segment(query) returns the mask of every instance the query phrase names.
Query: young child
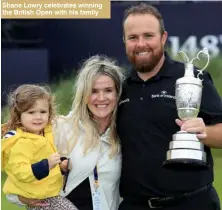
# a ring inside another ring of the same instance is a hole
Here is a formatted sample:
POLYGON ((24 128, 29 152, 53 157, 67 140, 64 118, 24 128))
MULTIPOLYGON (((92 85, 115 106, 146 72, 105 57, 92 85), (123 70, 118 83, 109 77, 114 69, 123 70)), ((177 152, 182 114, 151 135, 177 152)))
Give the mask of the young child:
POLYGON ((8 122, 2 126, 3 130, 2 149, 2 167, 8 176, 3 188, 3 192, 6 194, 16 194, 28 198, 39 199, 43 199, 42 203, 47 202, 50 206, 40 207, 36 207, 26 206, 27 209, 32 210, 36 209, 41 210, 75 210, 77 209, 70 201, 63 197, 58 196, 63 184, 63 179, 59 164, 61 161, 53 141, 51 122, 55 113, 54 102, 53 97, 48 90, 40 86, 34 85, 22 85, 14 91, 11 97, 10 108, 10 118, 8 122))

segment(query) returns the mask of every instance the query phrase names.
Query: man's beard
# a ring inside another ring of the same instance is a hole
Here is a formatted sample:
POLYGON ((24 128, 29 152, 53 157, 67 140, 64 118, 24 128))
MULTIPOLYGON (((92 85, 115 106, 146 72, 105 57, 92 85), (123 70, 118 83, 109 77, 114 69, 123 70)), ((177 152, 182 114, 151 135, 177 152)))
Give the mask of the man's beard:
POLYGON ((152 57, 148 60, 141 61, 137 61, 136 58, 135 53, 132 54, 134 55, 128 55, 128 58, 131 63, 138 72, 143 73, 151 72, 159 62, 161 59, 164 53, 164 49, 162 47, 161 50, 159 50, 158 54, 154 55, 152 55, 152 57))

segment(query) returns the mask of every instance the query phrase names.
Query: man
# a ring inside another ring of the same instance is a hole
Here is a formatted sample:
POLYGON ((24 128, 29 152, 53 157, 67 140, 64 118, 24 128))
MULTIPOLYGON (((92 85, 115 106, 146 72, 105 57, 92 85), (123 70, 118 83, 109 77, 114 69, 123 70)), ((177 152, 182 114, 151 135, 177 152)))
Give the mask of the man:
POLYGON ((189 120, 184 122, 178 119, 175 100, 175 83, 177 79, 184 76, 184 64, 171 60, 168 55, 164 52, 164 48, 167 38, 167 32, 165 31, 163 21, 160 13, 154 7, 144 4, 131 7, 127 10, 123 21, 123 37, 127 56, 133 67, 131 74, 126 81, 123 92, 118 111, 117 124, 117 129, 122 145, 122 156, 123 160, 121 181, 120 184, 120 192, 123 199, 118 210, 142 210, 154 208, 159 208, 163 210, 213 210, 220 209, 219 199, 215 190, 212 186, 213 178, 213 162, 210 147, 218 148, 222 148, 222 104, 219 96, 208 73, 204 73, 202 101, 198 118, 189 120), (198 133, 197 137, 204 143, 209 168, 203 169, 185 169, 177 170, 167 169, 163 167, 163 163, 166 158, 166 153, 169 148, 169 143, 172 139, 172 135, 180 130, 198 133), (159 97, 157 96, 165 93, 165 97, 159 97))

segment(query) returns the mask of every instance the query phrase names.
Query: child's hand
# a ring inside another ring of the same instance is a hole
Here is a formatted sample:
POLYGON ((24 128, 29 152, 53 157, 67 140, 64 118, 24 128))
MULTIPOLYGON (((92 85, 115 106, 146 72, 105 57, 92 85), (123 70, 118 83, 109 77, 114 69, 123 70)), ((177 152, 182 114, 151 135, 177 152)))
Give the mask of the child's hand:
POLYGON ((51 155, 50 155, 48 159, 49 169, 50 170, 55 167, 55 166, 61 162, 60 158, 60 154, 56 153, 55 153, 51 155))

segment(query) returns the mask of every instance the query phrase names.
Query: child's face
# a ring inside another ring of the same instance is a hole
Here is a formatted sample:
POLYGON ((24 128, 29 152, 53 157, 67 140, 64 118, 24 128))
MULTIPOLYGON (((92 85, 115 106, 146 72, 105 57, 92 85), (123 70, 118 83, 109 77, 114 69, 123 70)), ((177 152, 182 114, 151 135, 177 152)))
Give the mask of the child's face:
POLYGON ((48 123, 49 119, 49 106, 48 101, 43 99, 38 99, 40 100, 37 100, 33 107, 29 109, 21 114, 21 124, 26 128, 28 132, 39 135, 48 123))

